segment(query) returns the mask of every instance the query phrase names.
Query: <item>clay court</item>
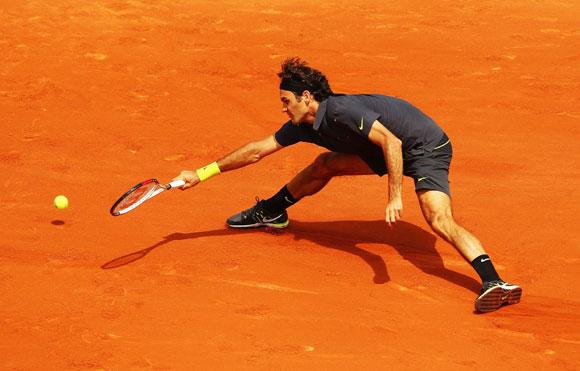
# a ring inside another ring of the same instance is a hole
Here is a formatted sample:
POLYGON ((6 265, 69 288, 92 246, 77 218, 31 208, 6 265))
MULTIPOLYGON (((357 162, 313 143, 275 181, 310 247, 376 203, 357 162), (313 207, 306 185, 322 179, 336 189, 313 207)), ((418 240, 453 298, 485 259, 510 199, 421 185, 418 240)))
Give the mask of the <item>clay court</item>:
POLYGON ((0 11, 1 210, 0 273, 0 370, 574 370, 580 363, 580 237, 578 231, 580 164, 580 4, 576 1, 354 1, 290 2, 286 1, 46 0, 1 0, 0 11), (384 221, 387 179, 371 176, 335 178, 322 192, 289 209, 291 224, 284 232, 228 230, 225 218, 270 196, 325 149, 300 143, 251 166, 213 178, 191 190, 166 192, 127 215, 112 218, 108 208, 129 187, 151 177, 167 183, 182 170, 204 166, 245 143, 274 133, 287 119, 281 111, 276 73, 283 58, 299 55, 327 75, 335 93, 381 93, 407 99, 433 118, 452 137, 454 152, 451 181, 456 219, 480 238, 502 277, 524 287, 522 302, 482 316, 472 306, 482 284, 473 270, 452 247, 434 234, 423 219, 409 178, 404 179, 404 218, 391 230, 384 221), (69 197, 70 208, 58 211, 51 202, 58 193, 69 197))

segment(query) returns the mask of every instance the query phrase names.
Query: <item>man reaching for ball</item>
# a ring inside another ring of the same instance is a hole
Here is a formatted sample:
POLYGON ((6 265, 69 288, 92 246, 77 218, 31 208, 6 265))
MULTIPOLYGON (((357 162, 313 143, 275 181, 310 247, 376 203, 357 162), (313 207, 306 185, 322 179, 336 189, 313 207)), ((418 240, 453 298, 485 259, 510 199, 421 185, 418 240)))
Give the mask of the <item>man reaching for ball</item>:
POLYGON ((522 292, 520 287, 501 280, 490 259, 477 238, 457 223, 453 218, 448 174, 452 155, 452 147, 449 138, 435 122, 414 106, 401 99, 380 95, 346 95, 333 93, 325 76, 298 58, 290 58, 283 62, 280 76, 280 97, 283 112, 290 118, 274 135, 247 144, 209 165, 194 171, 184 170, 177 178, 186 181, 183 190, 192 187, 214 175, 252 164, 281 149, 299 142, 307 142, 319 145, 331 151, 320 155, 268 200, 260 200, 252 207, 228 218, 226 223, 233 228, 251 228, 265 226, 284 229, 289 223, 286 209, 305 197, 318 193, 334 176, 376 174, 380 176, 388 174, 388 199, 386 207, 386 222, 390 226, 401 218, 403 209, 402 190, 402 175, 413 177, 417 196, 424 216, 433 231, 456 248, 475 270, 483 282, 481 293, 474 302, 477 312, 487 312, 499 309, 502 305, 519 303, 522 292))

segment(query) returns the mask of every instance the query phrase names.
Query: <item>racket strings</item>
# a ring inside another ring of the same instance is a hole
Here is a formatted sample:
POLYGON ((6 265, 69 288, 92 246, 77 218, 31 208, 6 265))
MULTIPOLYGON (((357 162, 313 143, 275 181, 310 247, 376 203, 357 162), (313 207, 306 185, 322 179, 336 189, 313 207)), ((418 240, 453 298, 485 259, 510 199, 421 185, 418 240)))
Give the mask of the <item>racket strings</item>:
POLYGON ((126 194, 124 198, 117 204, 113 210, 114 213, 121 214, 125 213, 133 209, 138 206, 152 196, 159 188, 159 184, 156 182, 152 182, 150 183, 142 184, 126 194))

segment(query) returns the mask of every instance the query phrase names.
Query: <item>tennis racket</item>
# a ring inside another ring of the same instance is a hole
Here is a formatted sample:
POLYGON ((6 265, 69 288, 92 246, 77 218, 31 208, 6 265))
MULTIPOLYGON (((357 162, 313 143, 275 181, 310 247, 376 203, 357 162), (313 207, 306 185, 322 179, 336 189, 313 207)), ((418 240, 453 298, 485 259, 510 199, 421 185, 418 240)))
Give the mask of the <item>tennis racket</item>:
POLYGON ((119 216, 129 212, 142 204, 146 201, 158 195, 164 191, 177 187, 181 187, 186 183, 182 180, 176 180, 166 184, 161 184, 155 179, 149 179, 134 186, 116 201, 110 210, 111 215, 115 216, 119 216))

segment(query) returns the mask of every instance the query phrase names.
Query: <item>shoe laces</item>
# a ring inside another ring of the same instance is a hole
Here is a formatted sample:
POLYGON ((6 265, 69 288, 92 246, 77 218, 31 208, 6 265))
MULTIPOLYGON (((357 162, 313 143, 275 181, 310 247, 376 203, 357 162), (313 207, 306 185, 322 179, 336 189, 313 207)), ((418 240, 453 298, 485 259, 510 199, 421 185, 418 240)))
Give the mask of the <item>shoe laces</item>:
POLYGON ((242 211, 242 218, 251 217, 256 220, 261 222, 264 218, 264 211, 263 204, 265 201, 260 199, 257 195, 255 198, 256 204, 252 207, 246 210, 242 211))
POLYGON ((482 289, 482 293, 489 289, 489 288, 497 286, 500 286, 505 283, 503 280, 494 280, 490 281, 484 282, 482 289))

